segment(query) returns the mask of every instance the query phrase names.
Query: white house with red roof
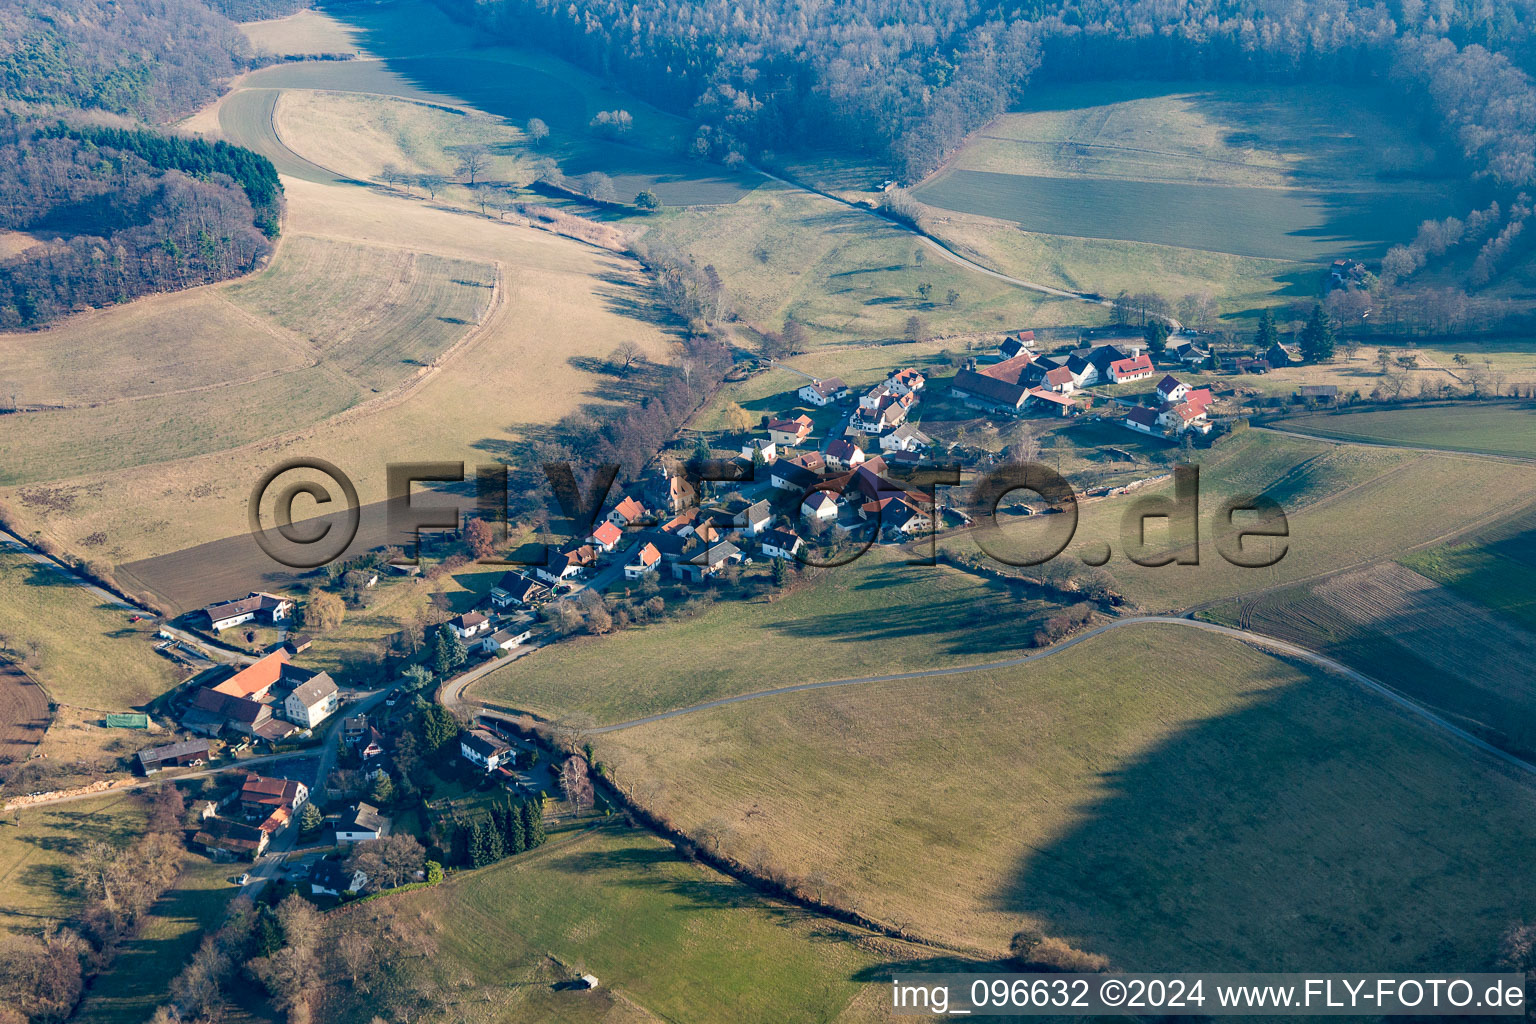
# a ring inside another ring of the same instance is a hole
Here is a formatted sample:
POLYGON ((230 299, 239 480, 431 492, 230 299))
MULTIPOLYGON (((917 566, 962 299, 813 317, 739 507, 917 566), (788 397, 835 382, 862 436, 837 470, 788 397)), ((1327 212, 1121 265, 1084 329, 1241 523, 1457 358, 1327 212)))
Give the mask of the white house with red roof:
POLYGON ((1134 357, 1115 361, 1109 365, 1109 377, 1116 383, 1122 383, 1151 377, 1155 372, 1150 358, 1145 352, 1134 357))
POLYGON ((622 539, 623 535, 622 529, 611 521, 605 521, 597 527, 589 537, 590 543, 603 553, 611 552, 622 539))
POLYGON ((1078 376, 1070 367, 1063 365, 1049 370, 1044 374, 1042 386, 1047 390, 1063 394, 1069 394, 1077 388, 1078 376))
POLYGON ((626 495, 607 516, 607 520, 620 528, 624 528, 644 518, 645 514, 644 506, 637 500, 631 496, 626 495))
POLYGON ((636 551, 634 561, 624 567, 624 575, 627 580, 637 580, 657 570, 662 558, 659 550, 653 543, 647 542, 636 551))

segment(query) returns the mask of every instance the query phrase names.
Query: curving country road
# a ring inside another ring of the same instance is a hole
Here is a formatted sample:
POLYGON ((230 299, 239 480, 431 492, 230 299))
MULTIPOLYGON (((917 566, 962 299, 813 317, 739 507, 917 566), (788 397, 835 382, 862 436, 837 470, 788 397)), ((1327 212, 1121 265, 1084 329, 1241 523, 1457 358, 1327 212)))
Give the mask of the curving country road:
MULTIPOLYGON (((1171 624, 1228 636, 1311 664, 1356 683, 1440 731, 1532 776, 1536 776, 1536 766, 1487 742, 1391 689, 1386 685, 1342 663, 1298 645, 1237 628, 1182 617, 1153 615, 1128 617, 1103 624, 1042 651, 985 663, 793 685, 734 696, 623 722, 582 730, 585 735, 603 734, 670 719, 728 705, 811 690, 912 679, 934 678, 1017 666, 1047 658, 1107 632, 1129 626, 1149 624, 1171 624)), ((462 687, 452 695, 455 702, 462 697, 462 687)))

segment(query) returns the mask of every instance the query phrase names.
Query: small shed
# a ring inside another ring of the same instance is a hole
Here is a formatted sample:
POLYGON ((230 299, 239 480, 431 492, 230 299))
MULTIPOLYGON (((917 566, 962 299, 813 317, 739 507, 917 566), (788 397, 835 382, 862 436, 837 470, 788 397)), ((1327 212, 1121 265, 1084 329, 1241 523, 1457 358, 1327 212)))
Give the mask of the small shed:
POLYGON ((598 988, 599 980, 595 975, 589 974, 583 974, 578 983, 581 988, 589 990, 598 988))

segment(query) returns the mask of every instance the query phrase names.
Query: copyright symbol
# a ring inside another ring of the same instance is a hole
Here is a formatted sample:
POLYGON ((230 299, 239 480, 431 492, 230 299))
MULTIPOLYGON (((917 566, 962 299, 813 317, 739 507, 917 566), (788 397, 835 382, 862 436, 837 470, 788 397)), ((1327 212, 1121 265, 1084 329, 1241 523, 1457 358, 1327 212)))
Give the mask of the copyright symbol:
POLYGON ((1126 985, 1122 982, 1112 979, 1104 982, 1100 991, 1100 998, 1104 1005, 1112 1007, 1121 1005, 1126 998, 1126 985))
POLYGON ((348 476, 332 463, 318 458, 301 457, 284 461, 268 470, 255 484, 248 503, 248 518, 251 535, 264 552, 280 565, 295 569, 312 569, 333 561, 343 553, 357 535, 360 523, 360 501, 355 486, 348 476), (300 469, 314 470, 327 476, 341 491, 346 503, 345 509, 302 522, 296 526, 293 521, 293 504, 298 495, 306 495, 322 508, 335 500, 327 487, 312 480, 297 480, 275 490, 273 512, 276 526, 273 530, 262 525, 262 504, 281 476, 300 469))

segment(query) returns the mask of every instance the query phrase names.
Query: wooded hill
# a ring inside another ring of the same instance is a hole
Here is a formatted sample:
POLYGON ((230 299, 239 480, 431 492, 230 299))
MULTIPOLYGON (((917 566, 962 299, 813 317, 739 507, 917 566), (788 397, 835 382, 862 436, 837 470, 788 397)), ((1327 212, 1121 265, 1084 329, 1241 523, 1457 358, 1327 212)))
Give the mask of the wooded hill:
POLYGON ((0 229, 30 232, 40 244, 0 264, 0 328, 32 327, 75 310, 127 301, 144 294, 212 282, 252 271, 270 250, 268 235, 276 235, 280 193, 275 170, 265 158, 225 143, 159 136, 154 132, 14 121, 0 135, 0 229))
POLYGON ((1533 0, 1491 5, 1426 5, 1418 0, 1196 0, 1172 5, 1155 0, 1051 0, 1001 8, 975 0, 851 0, 819 5, 770 0, 745 5, 714 0, 439 0, 448 9, 505 36, 548 46, 662 106, 695 116, 703 125, 693 141, 694 153, 719 159, 803 148, 808 139, 836 137, 857 150, 886 160, 910 181, 927 173, 977 128, 1022 99, 1031 81, 1125 78, 1352 82, 1396 76, 1462 149, 1473 171, 1515 188, 1536 182, 1532 137, 1536 132, 1536 94, 1529 77, 1536 10, 1533 0))

